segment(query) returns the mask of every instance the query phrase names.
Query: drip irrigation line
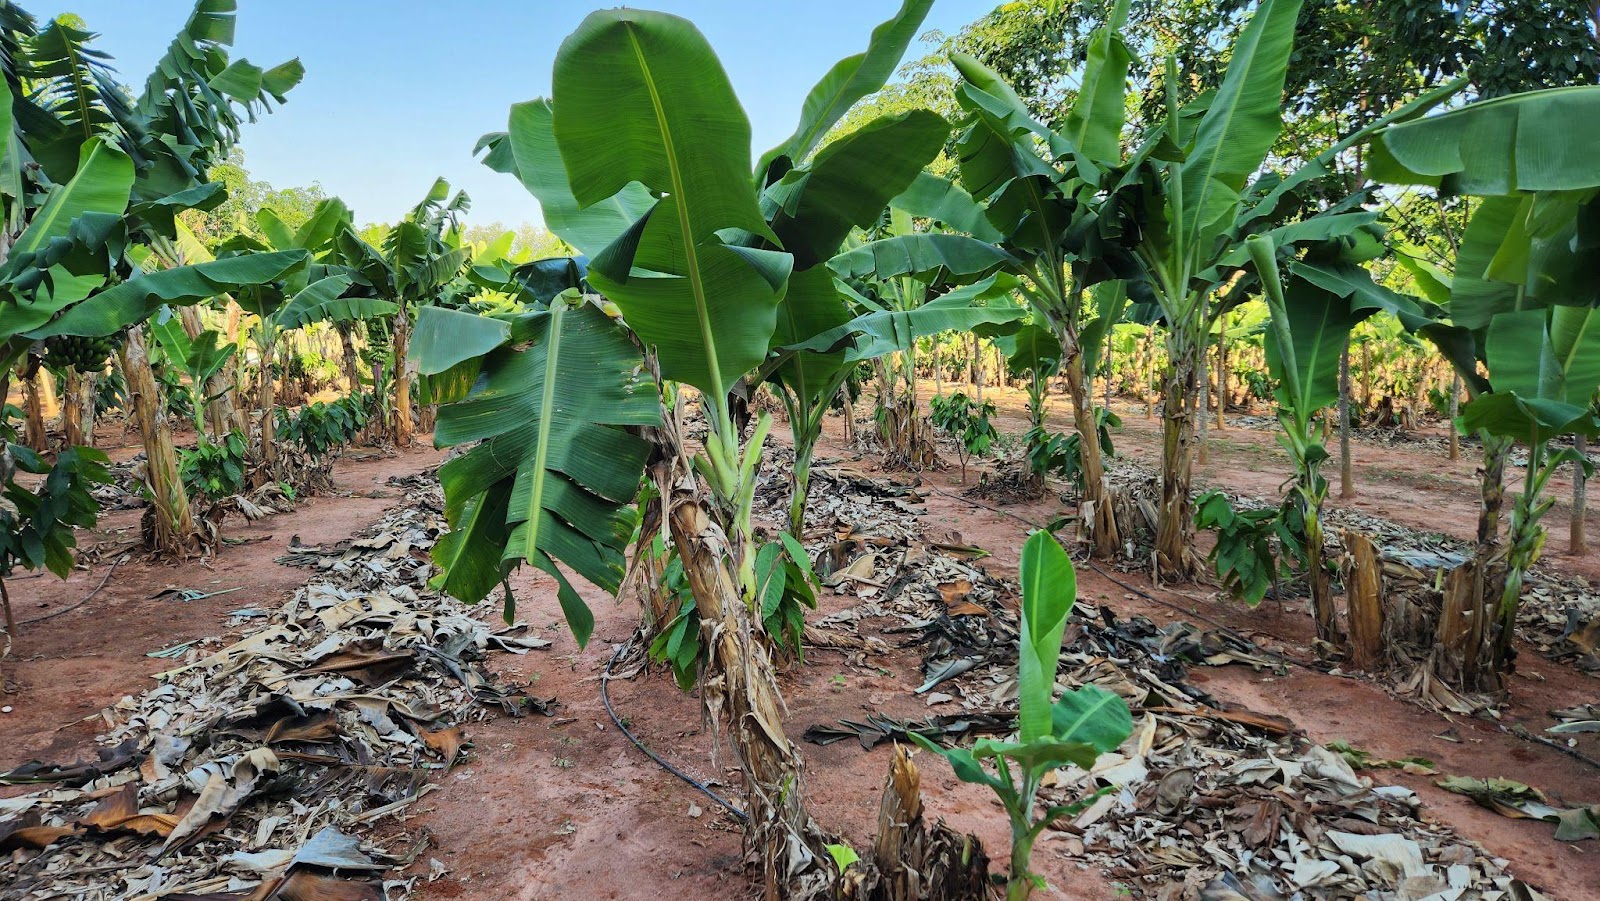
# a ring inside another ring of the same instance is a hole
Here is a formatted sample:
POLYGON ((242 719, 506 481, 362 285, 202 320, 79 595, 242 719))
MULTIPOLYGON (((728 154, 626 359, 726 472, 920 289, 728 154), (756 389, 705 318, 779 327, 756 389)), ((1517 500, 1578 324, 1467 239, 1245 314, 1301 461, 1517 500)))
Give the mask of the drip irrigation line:
POLYGON ((48 620, 65 614, 81 607, 98 595, 108 582, 110 577, 126 558, 125 556, 117 559, 108 569, 105 575, 97 586, 82 598, 69 606, 19 622, 18 626, 24 626, 48 620))
POLYGON ((1533 733, 1524 726, 1519 723, 1508 726, 1501 724, 1499 728, 1501 732, 1538 744, 1554 749, 1592 767, 1600 769, 1600 761, 1585 754, 1561 742, 1555 741, 1533 733))
POLYGON ((724 808, 741 821, 748 822, 748 814, 734 804, 718 794, 705 784, 687 774, 651 750, 634 734, 617 714, 609 697, 608 684, 613 675, 613 666, 623 651, 633 646, 634 642, 631 637, 628 642, 618 646, 609 659, 604 669, 600 684, 601 697, 606 710, 614 724, 630 742, 656 764, 724 808))

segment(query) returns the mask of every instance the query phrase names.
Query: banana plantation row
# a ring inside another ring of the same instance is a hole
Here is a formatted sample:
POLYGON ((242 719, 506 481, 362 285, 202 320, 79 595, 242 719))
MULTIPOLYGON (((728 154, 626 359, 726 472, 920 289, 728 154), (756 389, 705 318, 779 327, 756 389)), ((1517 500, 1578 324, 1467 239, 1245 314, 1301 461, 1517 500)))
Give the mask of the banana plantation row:
MULTIPOLYGON (((1581 492, 1600 381, 1600 87, 1567 87, 1481 98, 1462 76, 1376 111, 1317 151, 1282 157, 1283 99, 1302 0, 1260 0, 1243 23, 1217 76, 1183 70, 1177 54, 1136 56, 1126 0, 1097 13, 1072 96, 1048 122, 993 68, 963 51, 950 54, 952 110, 909 107, 862 120, 921 28, 932 0, 909 0, 808 94, 793 135, 752 163, 750 124, 711 46, 688 20, 638 9, 595 12, 560 46, 550 98, 519 103, 475 151, 531 193, 564 254, 535 260, 512 239, 466 240, 467 198, 440 180, 402 222, 377 235, 331 198, 293 224, 263 208, 246 231, 219 242, 197 238, 193 218, 228 199, 209 173, 233 151, 243 123, 280 105, 304 75, 297 61, 266 69, 229 57, 234 0, 202 0, 141 91, 122 87, 84 29, 1 5, 4 261, 0 266, 0 392, 23 388, 22 423, 0 434, 0 569, 71 570, 75 527, 93 526, 107 459, 92 448, 96 414, 121 406, 138 425, 149 548, 171 556, 204 552, 255 492, 317 492, 338 450, 355 440, 407 446, 419 431, 459 451, 439 470, 452 531, 435 548, 436 587, 466 601, 488 598, 524 562, 544 572, 580 644, 595 622, 573 581, 618 594, 632 568, 642 586, 641 638, 728 728, 746 779, 747 841, 770 897, 904 897, 903 861, 855 859, 808 811, 801 752, 786 736, 776 668, 796 661, 817 584, 803 542, 812 467, 826 416, 873 392, 873 431, 889 464, 913 470, 937 465, 935 429, 955 436, 962 467, 996 440, 983 381, 1016 380, 1029 394, 1025 484, 1037 494, 1051 477, 1073 483, 1078 517, 1062 527, 1076 553, 1145 562, 1163 582, 1215 577, 1251 604, 1285 573, 1305 586, 1321 653, 1376 668, 1388 606, 1380 574, 1336 571, 1323 525, 1330 408, 1344 438, 1361 409, 1393 420, 1440 414, 1484 457, 1476 553, 1441 577, 1421 641, 1433 673, 1462 693, 1506 692, 1524 581, 1544 546, 1551 477, 1571 465, 1581 492), (1218 426, 1232 403, 1270 404, 1295 473, 1279 508, 1243 512, 1192 485, 1213 401, 1218 426), (1159 481, 1144 499, 1109 479, 1114 393, 1144 403, 1163 425, 1159 481), (777 428, 794 451, 787 522, 769 534, 752 507, 777 428), (1443 253, 1384 229, 1385 211, 1424 196, 1457 225, 1443 253), (1043 412, 1050 392, 1064 393, 1074 428, 1052 434, 1043 412), (65 443, 49 447, 46 408, 61 406, 65 443), (1196 523, 1220 531, 1209 558, 1196 548, 1196 523), (1521 483, 1504 486, 1513 454, 1526 454, 1521 483), (174 441, 177 421, 193 424, 194 447, 174 441), (342 381, 342 398, 305 402, 342 381)), ((941 749, 961 779, 993 787, 1013 822, 1009 897, 1026 897, 1040 882, 1027 865, 1039 830, 1073 808, 1038 809, 1034 798, 1050 770, 1116 749, 1132 729, 1126 704, 1098 688, 1055 693, 1056 660, 1075 590, 1069 555, 1043 531, 1023 548, 1019 732, 1014 741, 941 749)), ((1350 533, 1345 550, 1376 568, 1369 539, 1350 533)), ((947 892, 971 870, 946 859, 947 892)))

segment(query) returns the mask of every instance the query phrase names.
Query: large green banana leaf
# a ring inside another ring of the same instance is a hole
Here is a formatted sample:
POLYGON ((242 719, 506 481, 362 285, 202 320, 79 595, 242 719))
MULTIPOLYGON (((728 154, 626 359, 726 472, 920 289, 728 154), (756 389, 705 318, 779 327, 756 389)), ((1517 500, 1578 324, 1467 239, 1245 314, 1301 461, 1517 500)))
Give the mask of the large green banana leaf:
POLYGON ((589 282, 619 306, 639 338, 656 350, 663 378, 688 383, 716 398, 764 360, 793 263, 790 254, 726 243, 724 235, 741 231, 778 243, 762 215, 752 181, 738 174, 750 172, 750 128, 722 66, 701 33, 689 21, 665 14, 625 9, 592 13, 562 45, 554 70, 554 131, 574 199, 585 206, 606 201, 636 182, 660 196, 649 213, 590 261, 589 282))
POLYGON ((782 359, 770 377, 792 391, 805 404, 828 403, 842 373, 851 364, 843 348, 783 354, 781 348, 800 344, 813 337, 845 326, 852 318, 850 310, 828 267, 819 265, 794 274, 791 278, 786 296, 779 309, 777 326, 772 340, 782 359))
POLYGON ((392 315, 398 311, 398 305, 392 302, 375 298, 342 296, 354 280, 348 275, 333 275, 318 280, 297 293, 273 317, 278 328, 295 329, 322 321, 349 322, 392 315))
POLYGON ((840 278, 874 278, 880 280, 906 276, 930 283, 951 277, 969 277, 989 273, 1013 265, 1017 262, 1010 254, 988 242, 962 235, 935 233, 901 235, 869 242, 831 258, 827 265, 840 278))
POLYGON ((642 369, 642 358, 624 328, 589 303, 568 307, 578 296, 572 291, 549 308, 521 315, 506 330, 458 329, 459 316, 422 315, 418 323, 418 353, 424 372, 441 372, 482 353, 484 346, 502 334, 504 342, 482 359, 482 375, 465 399, 441 407, 434 439, 439 446, 478 444, 440 469, 453 536, 435 549, 439 586, 465 600, 482 599, 514 564, 524 560, 556 578, 560 604, 580 644, 586 642, 593 625, 592 615, 556 562, 609 593, 617 592, 624 569, 624 553, 634 525, 632 503, 651 445, 623 428, 659 424, 661 401, 642 369))
POLYGON ((98 138, 84 143, 76 173, 67 183, 52 190, 24 232, 17 239, 11 250, 15 254, 36 252, 52 239, 66 235, 73 221, 88 213, 122 214, 128 207, 134 178, 134 164, 125 153, 103 139, 98 138))
POLYGON ((793 135, 762 157, 755 172, 765 182, 773 163, 781 159, 780 171, 800 165, 822 141, 831 128, 861 99, 880 90, 893 73, 933 4, 933 0, 904 0, 895 16, 877 26, 872 33, 866 51, 837 62, 812 89, 803 103, 800 121, 793 135))
POLYGON ((1062 352, 1061 343, 1049 329, 1037 323, 1029 323, 1010 335, 1001 336, 994 341, 1006 359, 1008 368, 1014 376, 1024 376, 1031 372, 1047 378, 1056 372, 1061 362, 1062 352))
POLYGON ((1600 426, 1587 407, 1600 385, 1600 308, 1561 306, 1497 313, 1488 325, 1485 352, 1494 392, 1476 397, 1463 409, 1465 427, 1533 444, 1566 433, 1580 432, 1593 435, 1600 426))
POLYGON ((1388 183, 1442 186, 1469 195, 1506 195, 1521 191, 1559 191, 1589 188, 1600 184, 1600 86, 1579 86, 1516 94, 1473 103, 1450 112, 1386 128, 1374 144, 1369 166, 1373 179, 1388 183))
POLYGON ((1091 301, 1095 314, 1080 327, 1079 340, 1084 372, 1092 374, 1099 369, 1102 353, 1112 329, 1122 321, 1129 304, 1128 282, 1119 278, 1098 283, 1090 289, 1091 301))
POLYGON ((930 219, 958 232, 963 232, 981 240, 997 243, 1004 237, 989 221, 983 207, 963 188, 955 182, 929 172, 921 172, 905 191, 891 200, 889 204, 892 209, 903 211, 915 217, 930 219))
POLYGON ((1171 196, 1181 197, 1182 208, 1173 219, 1181 226, 1182 246, 1205 248, 1232 223, 1242 189, 1262 164, 1282 130, 1280 108, 1301 0, 1262 0, 1234 44, 1226 74, 1197 126, 1183 166, 1181 191, 1171 196))
POLYGON ((832 258, 852 229, 874 225, 891 199, 909 186, 940 151, 948 134, 948 124, 928 110, 914 110, 899 114, 880 117, 823 148, 809 164, 791 171, 762 193, 762 209, 785 249, 795 256, 795 269, 805 269, 832 258))
POLYGON ((310 257, 305 251, 295 250, 238 256, 145 274, 113 286, 77 304, 56 320, 27 334, 35 338, 62 335, 102 336, 112 334, 131 323, 140 321, 164 304, 182 305, 195 303, 215 296, 281 280, 305 267, 310 257))
POLYGON ((1350 298, 1304 278, 1292 278, 1284 294, 1284 305, 1281 310, 1272 305, 1271 317, 1282 320, 1283 328, 1268 327, 1265 348, 1269 370, 1277 385, 1275 393, 1280 404, 1306 418, 1338 399, 1340 361, 1352 328, 1372 312, 1353 309, 1350 298), (1291 366, 1295 371, 1292 376, 1284 371, 1291 366), (1287 346, 1283 340, 1285 334, 1289 337, 1287 346))
POLYGON ((1064 136, 1081 153, 1101 166, 1114 165, 1122 159, 1121 134, 1126 118, 1126 94, 1129 71, 1135 57, 1120 32, 1127 16, 1130 0, 1117 0, 1106 23, 1091 35, 1079 91, 1062 129, 1064 136))
POLYGON ((491 153, 484 161, 493 168, 516 175, 526 188, 538 201, 547 227, 580 252, 591 257, 597 255, 631 227, 655 202, 643 184, 631 184, 608 199, 581 207, 572 194, 553 130, 553 116, 549 100, 537 100, 512 105, 508 132, 503 141, 510 154, 491 153))
POLYGON ((950 331, 968 331, 979 325, 1013 323, 1021 319, 1027 312, 1008 299, 1017 286, 1017 278, 1006 273, 997 273, 973 284, 962 286, 912 310, 877 310, 861 314, 846 323, 814 335, 805 341, 782 349, 787 352, 831 353, 846 349, 847 364, 869 359, 910 348, 917 339, 950 331))

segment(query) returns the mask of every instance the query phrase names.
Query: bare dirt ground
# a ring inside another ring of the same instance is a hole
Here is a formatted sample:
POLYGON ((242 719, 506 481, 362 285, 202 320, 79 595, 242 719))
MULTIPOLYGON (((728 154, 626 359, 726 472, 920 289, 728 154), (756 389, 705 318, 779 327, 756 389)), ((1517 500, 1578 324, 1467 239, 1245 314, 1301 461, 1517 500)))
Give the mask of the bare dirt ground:
MULTIPOLYGON (((514 579, 520 616, 555 644, 548 650, 500 660, 500 677, 560 703, 553 717, 497 718, 469 725, 473 753, 389 831, 431 842, 413 868, 421 898, 754 898, 756 887, 741 862, 738 823, 711 801, 646 759, 614 727, 601 702, 599 678, 615 646, 627 640, 637 622, 637 602, 588 593, 598 624, 587 648, 577 648, 560 617, 548 579, 523 570, 514 579)), ((11 714, 0 717, 1 766, 38 758, 69 761, 89 753, 102 708, 146 687, 165 662, 143 655, 183 640, 227 631, 227 610, 276 604, 304 580, 304 572, 273 563, 295 533, 308 544, 345 538, 376 519, 399 492, 382 487, 389 476, 420 471, 440 456, 419 450, 388 459, 341 462, 336 478, 348 495, 310 500, 294 513, 230 528, 231 537, 268 539, 227 548, 205 567, 124 563, 94 602, 68 614, 25 627, 3 671, 11 714), (245 585, 245 590, 197 602, 148 599, 169 584, 211 591, 245 585)), ((1507 734, 1490 721, 1448 719, 1391 697, 1371 682, 1294 667, 1285 675, 1230 666, 1192 669, 1191 678, 1222 700, 1289 717, 1314 743, 1343 739, 1380 757, 1424 756, 1437 762, 1440 775, 1515 777, 1573 804, 1600 796, 1600 773, 1575 759, 1507 734)), ((1472 448, 1455 464, 1428 447, 1389 446, 1357 444, 1357 507, 1394 521, 1466 537, 1476 521, 1472 448)), ((1600 855, 1590 843, 1555 843, 1547 823, 1503 818, 1433 786, 1433 778, 1383 771, 1365 773, 1418 791, 1429 816, 1452 825, 1510 863, 1511 871, 1558 899, 1592 899, 1600 882, 1600 855)), ((808 726, 877 711, 904 717, 928 712, 910 692, 921 680, 915 650, 898 650, 855 667, 837 653, 818 650, 782 677, 790 732, 797 741, 808 726)), ((615 709, 650 747, 730 798, 739 798, 736 759, 705 727, 698 702, 657 671, 610 684, 615 709)), ((1303 612, 1265 605, 1254 611, 1215 599, 1205 585, 1160 592, 1135 575, 1115 577, 1176 607, 1152 603, 1086 567, 1079 582, 1083 598, 1163 623, 1183 619, 1227 624, 1292 657, 1309 660, 1310 622, 1303 612)), ((858 847, 869 842, 889 753, 846 741, 825 747, 803 744, 812 812, 858 847)), ((926 475, 928 528, 948 528, 994 555, 982 564, 1001 577, 1014 577, 1027 521, 1043 522, 1064 508, 1054 499, 992 511, 962 498, 954 467, 926 475)), ((1211 460, 1198 478, 1270 498, 1289 470, 1270 433, 1232 429, 1212 436, 1211 460)), ((1008 847, 1003 814, 987 791, 957 783, 943 762, 919 756, 928 811, 982 837, 992 857, 1002 860, 1008 847)), ((1600 682, 1528 653, 1507 719, 1537 732, 1551 722, 1545 710, 1600 700, 1600 682)), ((1071 838, 1048 832, 1034 855, 1056 898, 1111 899, 1126 891, 1070 856, 1071 838)), ((105 573, 100 566, 61 584, 49 578, 20 581, 13 592, 21 619, 35 617, 81 598, 105 573)), ((1159 452, 1157 424, 1130 408, 1117 446, 1131 458, 1152 459, 1159 452)), ((1600 561, 1565 557, 1563 511, 1557 510, 1545 564, 1595 577, 1600 561)), ((875 461, 844 449, 835 419, 820 453, 871 473, 875 461)), ((1023 431, 1020 392, 992 392, 1003 404, 1001 431, 1023 431)), ((137 526, 136 512, 107 515, 100 539, 137 526)), ((824 594, 824 613, 852 601, 824 594)), ((1057 403, 1052 422, 1065 429, 1064 405, 1057 403)), ((1582 750, 1597 755, 1595 737, 1586 735, 1582 750)), ((498 605, 484 605, 485 619, 498 616, 498 605)))

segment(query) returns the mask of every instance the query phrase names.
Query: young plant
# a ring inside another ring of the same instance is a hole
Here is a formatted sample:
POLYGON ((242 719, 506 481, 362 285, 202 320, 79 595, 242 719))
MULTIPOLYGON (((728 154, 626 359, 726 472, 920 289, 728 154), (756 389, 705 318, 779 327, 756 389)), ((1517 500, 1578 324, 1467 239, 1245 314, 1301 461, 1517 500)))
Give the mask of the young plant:
POLYGON ((1030 870, 1031 850, 1040 833, 1054 820, 1080 812, 1094 797, 1038 810, 1038 793, 1047 774, 1070 763, 1088 771, 1100 755, 1116 750, 1132 733, 1132 716, 1126 703, 1118 696, 1093 684, 1066 691, 1053 701, 1057 669, 1065 626, 1076 598, 1075 570, 1065 551, 1047 531, 1035 532, 1024 545, 1021 562, 1022 601, 1018 671, 1018 737, 1014 743, 981 738, 971 750, 941 747, 921 735, 911 733, 912 741, 946 758, 961 781, 991 787, 1008 815, 1012 839, 1011 863, 1006 896, 1009 901, 1027 899, 1035 889, 1047 887, 1044 880, 1030 870))
POLYGON ((100 506, 90 492, 94 484, 111 482, 105 453, 91 448, 69 447, 60 452, 53 465, 44 463, 34 452, 13 442, 8 424, 0 416, 0 601, 3 605, 8 638, 15 641, 17 628, 4 580, 19 566, 32 571, 43 567, 64 580, 73 567, 74 527, 92 528, 96 523, 100 506), (13 476, 17 471, 44 476, 34 491, 18 484, 13 476))
POLYGON ((997 413, 993 402, 977 404, 960 391, 947 397, 935 397, 930 400, 931 420, 936 428, 955 438, 961 470, 961 483, 965 484, 968 458, 985 456, 998 437, 990 418, 997 413))
POLYGON ((215 502, 241 493, 247 488, 248 444, 242 433, 235 431, 214 442, 201 438, 194 449, 179 449, 179 471, 184 484, 191 496, 203 497, 215 502))
POLYGON ((1224 587, 1235 598, 1255 607, 1261 602, 1277 580, 1279 565, 1272 541, 1285 539, 1282 511, 1276 508, 1235 510, 1225 493, 1213 490, 1201 495, 1196 502, 1195 523, 1196 529, 1217 531, 1216 543, 1208 558, 1224 587))

